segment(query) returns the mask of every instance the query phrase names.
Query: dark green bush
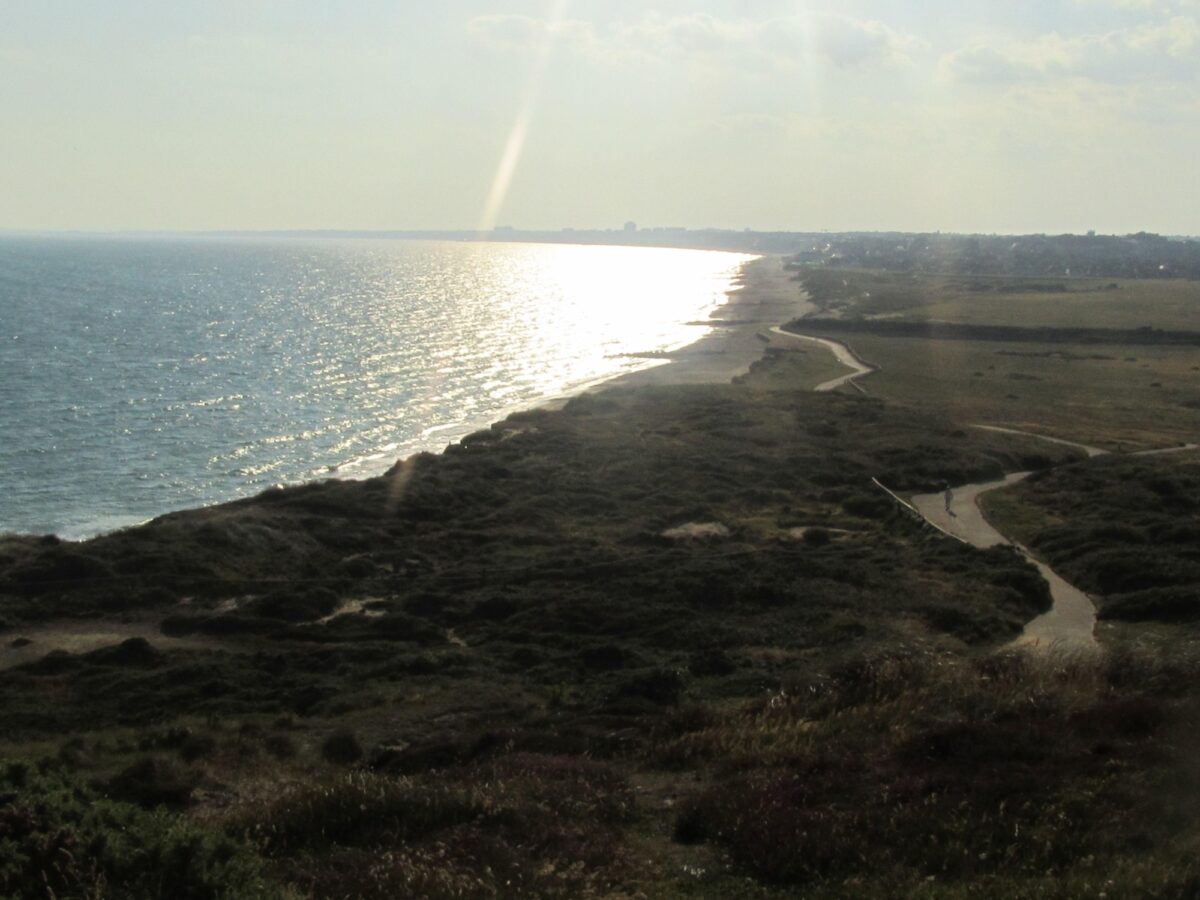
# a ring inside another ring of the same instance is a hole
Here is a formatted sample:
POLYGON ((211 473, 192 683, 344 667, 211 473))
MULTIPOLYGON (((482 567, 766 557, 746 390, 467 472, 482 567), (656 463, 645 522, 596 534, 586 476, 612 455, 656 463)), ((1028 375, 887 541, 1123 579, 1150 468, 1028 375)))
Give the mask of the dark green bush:
POLYGON ((714 676, 723 676, 731 674, 737 667, 736 663, 722 648, 714 647, 700 650, 692 655, 689 664, 689 670, 693 675, 701 677, 714 676))
POLYGON ((102 648, 87 654, 87 659, 92 662, 104 665, 138 668, 152 668, 162 664, 162 654, 144 638, 134 637, 126 640, 115 646, 102 648))
POLYGON ((828 530, 820 527, 809 527, 804 530, 803 537, 804 544, 815 547, 827 545, 831 540, 831 536, 828 530))
POLYGON ((330 614, 335 610, 338 602, 337 595, 326 589, 316 589, 302 593, 279 592, 271 594, 256 601, 250 606, 250 611, 262 617, 290 622, 301 622, 314 620, 330 614))
POLYGON ((206 734, 194 734, 188 736, 180 746, 179 751, 182 758, 189 763, 200 759, 212 756, 217 751, 217 742, 213 736, 206 734))
POLYGON ((881 493, 875 494, 859 493, 848 498, 842 502, 842 507, 848 514, 862 518, 873 519, 884 519, 894 511, 895 505, 893 501, 881 493))
POLYGON ((618 687, 617 693, 619 697, 643 698, 661 706, 672 706, 678 703, 685 686, 684 678, 675 670, 656 669, 633 676, 625 681, 618 687))
POLYGON ((180 819, 163 811, 148 812, 129 804, 111 801, 58 774, 37 774, 24 764, 8 763, 0 775, 0 897, 118 897, 130 900, 248 900, 252 898, 283 898, 283 892, 265 878, 260 859, 247 844, 180 819))
POLYGON ((362 759, 364 751, 354 733, 346 729, 340 729, 326 738, 321 747, 322 757, 328 762, 341 765, 351 765, 362 759))
POLYGON ((290 736, 276 733, 267 736, 264 740, 264 746, 268 753, 278 759, 289 759, 295 757, 298 751, 296 744, 290 736))
POLYGON ((1183 586, 1161 587, 1121 594, 1106 601, 1098 614, 1103 619, 1130 621, 1192 622, 1200 618, 1200 593, 1194 585, 1183 586))
POLYGON ((182 807, 188 804, 198 779, 194 772, 174 761, 163 757, 147 756, 137 761, 122 771, 107 783, 108 793, 114 798, 148 808, 159 806, 182 807))

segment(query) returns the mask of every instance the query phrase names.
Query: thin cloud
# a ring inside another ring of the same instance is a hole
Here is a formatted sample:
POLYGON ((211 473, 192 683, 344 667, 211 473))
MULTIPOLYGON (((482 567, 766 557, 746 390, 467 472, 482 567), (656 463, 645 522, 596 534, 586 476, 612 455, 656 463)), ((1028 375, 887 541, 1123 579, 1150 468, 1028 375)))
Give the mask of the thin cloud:
POLYGON ((519 15, 491 15, 475 17, 468 24, 468 33, 479 42, 500 49, 526 51, 543 41, 548 28, 554 27, 559 45, 586 57, 611 64, 635 62, 690 63, 727 68, 786 70, 817 61, 843 70, 906 65, 927 45, 914 35, 898 31, 882 22, 829 14, 783 17, 763 20, 727 19, 702 13, 673 17, 651 12, 636 22, 618 23, 602 30, 585 20, 567 20, 551 26, 547 21, 519 15))
POLYGON ((468 34, 480 43, 502 50, 526 51, 542 47, 551 40, 556 44, 576 51, 583 50, 594 51, 600 46, 592 23, 576 19, 551 20, 511 14, 474 16, 467 24, 468 34))
POLYGON ((1030 41, 999 44, 977 43, 945 55, 940 62, 941 72, 947 80, 958 83, 999 85, 1068 79, 1082 79, 1102 84, 1193 81, 1200 78, 1200 21, 1190 16, 1177 16, 1170 19, 1106 33, 1068 37, 1052 33, 1030 41))
POLYGON ((1073 0, 1077 5, 1086 6, 1107 6, 1127 10, 1152 10, 1165 6, 1160 0, 1073 0))

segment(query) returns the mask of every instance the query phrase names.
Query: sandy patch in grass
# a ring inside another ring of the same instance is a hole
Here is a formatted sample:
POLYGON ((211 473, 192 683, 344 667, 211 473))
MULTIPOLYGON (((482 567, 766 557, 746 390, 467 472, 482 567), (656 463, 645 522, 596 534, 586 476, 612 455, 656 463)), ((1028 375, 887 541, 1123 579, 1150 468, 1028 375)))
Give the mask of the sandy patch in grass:
POLYGON ((673 540, 707 540, 724 539, 730 537, 730 530, 724 525, 718 522, 707 522, 703 523, 691 522, 666 530, 661 533, 663 537, 673 540))
POLYGON ((194 637, 177 638, 163 635, 155 621, 125 622, 98 620, 81 620, 44 624, 11 630, 0 636, 0 670, 35 661, 54 651, 64 651, 74 654, 84 654, 104 647, 113 646, 131 638, 143 638, 157 649, 210 649, 218 646, 215 641, 194 637))

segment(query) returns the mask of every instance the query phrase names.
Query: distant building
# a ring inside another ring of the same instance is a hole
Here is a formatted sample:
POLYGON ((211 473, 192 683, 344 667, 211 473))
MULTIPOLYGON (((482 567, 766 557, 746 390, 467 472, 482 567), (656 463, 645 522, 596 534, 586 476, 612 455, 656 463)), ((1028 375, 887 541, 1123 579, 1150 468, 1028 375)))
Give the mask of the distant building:
POLYGON ((632 221, 626 221, 623 227, 623 231, 627 233, 637 232, 637 227, 636 222, 632 221))

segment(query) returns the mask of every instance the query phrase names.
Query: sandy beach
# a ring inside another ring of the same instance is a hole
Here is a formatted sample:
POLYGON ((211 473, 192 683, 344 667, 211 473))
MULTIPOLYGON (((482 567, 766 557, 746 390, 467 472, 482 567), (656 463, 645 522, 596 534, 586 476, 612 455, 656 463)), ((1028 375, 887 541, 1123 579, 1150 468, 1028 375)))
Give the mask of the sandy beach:
POLYGON ((746 263, 738 280, 738 289, 729 293, 729 299, 711 317, 713 330, 696 342, 666 356, 670 363, 609 379, 595 389, 603 389, 615 386, 714 383, 727 382, 747 372, 752 364, 760 358, 773 340, 769 329, 797 318, 814 309, 799 284, 783 266, 782 256, 766 255, 746 263))

